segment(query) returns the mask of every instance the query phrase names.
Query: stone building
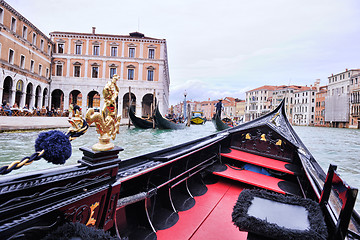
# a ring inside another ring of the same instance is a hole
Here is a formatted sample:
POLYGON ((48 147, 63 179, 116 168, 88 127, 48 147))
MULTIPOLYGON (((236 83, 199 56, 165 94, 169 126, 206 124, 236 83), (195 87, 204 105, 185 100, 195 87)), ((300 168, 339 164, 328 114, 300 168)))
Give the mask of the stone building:
POLYGON ((327 127, 328 125, 325 121, 325 110, 326 112, 325 105, 325 98, 327 94, 327 86, 322 86, 321 88, 320 86, 318 93, 317 91, 316 95, 315 113, 315 117, 314 126, 318 126, 327 127))
POLYGON ((317 89, 318 88, 313 86, 307 87, 308 86, 303 86, 295 92, 294 93, 294 101, 292 113, 292 123, 296 125, 301 125, 305 126, 314 125, 315 117, 315 101, 317 89))
POLYGON ((246 106, 245 121, 250 121, 255 119, 265 114, 270 112, 272 100, 273 92, 277 87, 275 86, 270 86, 266 85, 246 92, 246 98, 245 96, 246 106))
POLYGON ((350 86, 350 109, 349 124, 349 128, 360 128, 360 73, 352 76, 351 75, 350 86))
POLYGON ((71 101, 81 103, 83 110, 93 106, 93 101, 94 96, 102 96, 102 90, 107 81, 116 73, 120 78, 118 82, 119 89, 118 106, 121 115, 126 118, 128 114, 129 99, 136 108, 137 115, 145 116, 149 115, 154 93, 155 92, 156 100, 160 105, 161 113, 167 113, 169 94, 169 78, 166 43, 165 39, 158 39, 147 37, 138 32, 130 33, 130 35, 119 35, 97 34, 94 27, 92 33, 51 32, 50 35, 55 47, 53 55, 51 103, 57 107, 68 108, 71 101))
POLYGON ((0 1, 0 62, 1 66, 0 77, 0 100, 9 102, 12 107, 15 103, 22 108, 26 104, 31 108, 36 107, 47 106, 50 87, 51 55, 52 49, 52 41, 34 25, 4 1, 0 1))
POLYGON ((108 80, 116 73, 120 78, 118 84, 120 90, 118 98, 118 110, 122 117, 127 117, 130 100, 138 116, 145 116, 150 114, 153 100, 159 103, 159 107, 162 114, 167 112, 169 97, 169 86, 170 82, 168 65, 166 40, 147 37, 143 34, 138 32, 122 35, 97 34, 94 27, 91 33, 52 32, 49 38, 23 16, 4 1, 0 0, 0 61, 1 65, 0 78, 0 100, 9 102, 12 106, 15 102, 22 108, 26 104, 31 108, 44 106, 58 108, 62 110, 69 109, 70 103, 76 103, 85 110, 90 107, 102 107, 102 90, 108 80))

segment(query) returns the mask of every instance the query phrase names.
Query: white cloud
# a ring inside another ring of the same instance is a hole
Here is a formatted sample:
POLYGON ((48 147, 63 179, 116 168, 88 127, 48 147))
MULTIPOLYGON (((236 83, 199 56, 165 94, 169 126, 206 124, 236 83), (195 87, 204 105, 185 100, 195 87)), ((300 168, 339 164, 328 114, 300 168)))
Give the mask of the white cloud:
POLYGON ((356 0, 320 0, 316 1, 310 0, 295 1, 281 0, 231 0, 223 2, 212 0, 190 0, 178 1, 157 0, 151 1, 139 0, 135 3, 131 1, 104 0, 100 2, 88 0, 31 0, 10 0, 6 1, 46 34, 53 31, 91 32, 91 27, 95 25, 97 33, 124 34, 138 30, 147 36, 167 39, 171 85, 171 104, 183 99, 182 93, 185 89, 197 99, 219 98, 227 96, 241 97, 244 91, 267 84, 279 85, 284 84, 312 84, 317 77, 325 84, 329 75, 350 68, 360 68, 359 58, 360 46, 360 20, 360 2, 356 0))

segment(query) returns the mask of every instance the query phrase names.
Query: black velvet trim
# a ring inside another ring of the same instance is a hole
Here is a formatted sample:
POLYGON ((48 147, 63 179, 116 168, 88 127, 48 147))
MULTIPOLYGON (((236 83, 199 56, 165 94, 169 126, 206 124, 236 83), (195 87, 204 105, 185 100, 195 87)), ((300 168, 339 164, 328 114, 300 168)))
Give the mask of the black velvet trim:
POLYGON ((41 240, 58 240, 87 239, 108 240, 113 240, 120 239, 116 237, 112 237, 109 232, 105 232, 101 229, 97 229, 94 227, 89 227, 83 224, 76 222, 74 223, 66 223, 63 225, 59 227, 54 231, 50 233, 44 238, 41 240))
POLYGON ((235 225, 242 231, 252 232, 257 234, 276 239, 307 239, 305 240, 314 239, 327 239, 328 234, 324 218, 318 203, 311 200, 302 198, 295 196, 287 196, 262 190, 250 190, 246 189, 241 192, 237 201, 233 209, 232 218, 235 225), (298 230, 285 228, 258 218, 248 215, 247 213, 254 197, 262 198, 282 203, 302 206, 306 208, 310 225, 310 229, 304 230, 298 230))

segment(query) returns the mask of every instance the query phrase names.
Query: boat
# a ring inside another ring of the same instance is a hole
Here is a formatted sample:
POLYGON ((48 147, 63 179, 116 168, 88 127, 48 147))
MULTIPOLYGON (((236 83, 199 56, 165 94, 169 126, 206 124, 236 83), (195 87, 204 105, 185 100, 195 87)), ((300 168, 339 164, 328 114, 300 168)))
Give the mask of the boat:
POLYGON ((152 120, 153 119, 148 119, 137 117, 134 112, 132 108, 130 108, 129 111, 129 116, 131 120, 131 121, 136 128, 144 129, 148 129, 156 127, 155 126, 152 120))
POLYGON ((225 118, 221 119, 218 115, 219 114, 215 114, 215 115, 212 120, 213 123, 216 129, 216 130, 221 131, 230 128, 234 127, 234 125, 233 121, 229 118, 225 118))
POLYGON ((162 116, 158 108, 159 107, 156 107, 155 112, 154 118, 156 123, 157 128, 162 129, 175 129, 173 130, 184 129, 186 126, 186 121, 184 122, 180 122, 178 123, 167 119, 162 116))
POLYGON ((199 111, 193 111, 192 114, 190 121, 191 124, 200 125, 205 123, 206 121, 203 115, 203 112, 199 111))
MULTIPOLYGON (((323 170, 295 132, 285 115, 284 100, 274 111, 250 122, 191 141, 164 149, 123 160, 119 159, 118 155, 123 149, 117 146, 107 151, 95 151, 86 147, 80 148, 84 155, 76 165, 0 177, 0 239, 40 239, 45 236, 57 236, 77 230, 83 234, 84 230, 102 232, 121 239, 310 239, 360 239, 360 218, 358 213, 353 209, 358 190, 346 184, 336 171, 336 166, 330 165, 327 173, 323 170)), ((96 239, 87 236, 81 239, 96 239)))

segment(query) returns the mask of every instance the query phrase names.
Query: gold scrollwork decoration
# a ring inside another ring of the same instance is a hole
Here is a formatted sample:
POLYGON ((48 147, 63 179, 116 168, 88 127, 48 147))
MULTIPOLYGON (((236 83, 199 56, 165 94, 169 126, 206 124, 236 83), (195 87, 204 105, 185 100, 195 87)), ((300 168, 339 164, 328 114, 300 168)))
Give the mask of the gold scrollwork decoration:
POLYGON ((99 202, 96 202, 90 206, 90 210, 91 210, 90 216, 88 222, 87 221, 86 226, 91 225, 95 225, 96 221, 97 220, 93 218, 93 216, 95 212, 95 210, 94 212, 95 208, 99 206, 99 202))

